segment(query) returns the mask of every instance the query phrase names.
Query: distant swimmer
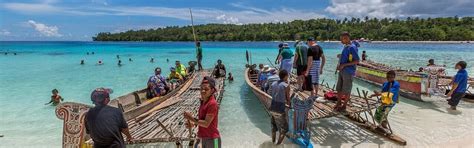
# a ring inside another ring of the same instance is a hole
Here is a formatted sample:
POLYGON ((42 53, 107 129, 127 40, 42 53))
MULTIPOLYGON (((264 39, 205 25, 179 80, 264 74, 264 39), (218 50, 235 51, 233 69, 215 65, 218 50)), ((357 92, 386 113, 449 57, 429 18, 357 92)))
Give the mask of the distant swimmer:
POLYGON ((87 55, 89 55, 89 52, 87 52, 87 55))
POLYGON ((167 63, 169 63, 169 59, 166 59, 167 63))
POLYGON ((100 59, 97 64, 100 65, 104 64, 103 63, 100 59))
POLYGON ((133 59, 129 58, 129 61, 132 62, 132 60, 133 59))
POLYGON ((154 62, 154 58, 151 58, 150 61, 152 64, 154 62))
POLYGON ((233 81, 234 79, 232 73, 229 72, 228 76, 229 74, 228 79, 229 81, 233 81))
POLYGON ((367 57, 368 57, 365 50, 362 52, 362 61, 366 61, 367 57))
POLYGON ((116 55, 117 59, 120 59, 120 56, 118 55, 116 55))
POLYGON ((45 105, 51 104, 51 103, 55 106, 60 103, 60 102, 64 100, 59 94, 59 91, 57 89, 53 89, 52 92, 52 94, 50 102, 46 103, 45 105))
POLYGON ((118 66, 122 66, 122 65, 121 62, 122 64, 121 60, 118 60, 118 66))
POLYGON ((436 66, 435 63, 434 59, 429 59, 427 66, 436 66))
POLYGON ((81 60, 80 64, 83 65, 84 65, 84 60, 81 60))
POLYGON ((6 52, 3 54, 8 55, 8 53, 6 52))
POLYGON ((12 53, 15 55, 17 55, 17 53, 12 53))
POLYGON ((96 53, 92 52, 92 56, 93 55, 96 53))

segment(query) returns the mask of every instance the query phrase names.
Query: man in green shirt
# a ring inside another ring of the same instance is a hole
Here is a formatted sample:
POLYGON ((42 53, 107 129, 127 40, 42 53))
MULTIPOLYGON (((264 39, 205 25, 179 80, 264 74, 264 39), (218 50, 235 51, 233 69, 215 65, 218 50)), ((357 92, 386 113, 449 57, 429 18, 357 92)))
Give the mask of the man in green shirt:
POLYGON ((196 44, 196 48, 197 52, 196 50, 197 54, 196 56, 198 63, 198 70, 202 70, 203 69, 202 66, 201 62, 202 60, 202 49, 201 45, 199 41, 197 41, 196 44))

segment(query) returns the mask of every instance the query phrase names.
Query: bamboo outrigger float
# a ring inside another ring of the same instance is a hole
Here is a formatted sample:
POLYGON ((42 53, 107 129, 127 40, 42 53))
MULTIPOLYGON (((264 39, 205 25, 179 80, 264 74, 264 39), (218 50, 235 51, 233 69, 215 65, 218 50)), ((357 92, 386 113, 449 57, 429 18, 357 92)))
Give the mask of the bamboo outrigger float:
MULTIPOLYGON (((393 133, 391 128, 389 125, 389 131, 381 130, 375 123, 373 115, 372 110, 375 109, 378 102, 377 100, 367 98, 368 92, 362 90, 363 94, 362 96, 358 90, 358 96, 352 95, 351 97, 351 101, 348 105, 347 110, 347 114, 344 115, 348 120, 362 128, 363 128, 388 139, 401 145, 406 145, 407 143, 405 140, 393 133)), ((314 102, 312 108, 308 113, 307 120, 316 120, 318 119, 334 117, 342 114, 337 112, 334 112, 333 109, 336 103, 331 101, 327 101, 323 103, 314 102)), ((250 68, 246 68, 245 73, 244 73, 246 82, 252 91, 257 97, 264 106, 266 111, 269 113, 270 106, 272 97, 265 92, 260 89, 257 83, 257 74, 251 73, 250 68)), ((326 85, 321 85, 318 96, 323 96, 324 92, 332 91, 327 82, 326 85)), ((297 95, 301 98, 310 98, 309 92, 298 92, 297 95)), ((293 90, 295 89, 294 85, 290 84, 293 90)), ((291 83, 296 82, 293 78, 291 83)), ((287 135, 291 140, 291 135, 287 135)))
MULTIPOLYGON (((191 141, 194 137, 190 137, 184 133, 196 134, 194 130, 190 132, 184 132, 185 128, 184 124, 183 111, 195 111, 192 113, 197 114, 196 108, 199 106, 199 87, 203 76, 207 76, 211 75, 211 70, 204 70, 202 71, 197 71, 190 75, 185 82, 175 89, 163 96, 153 98, 147 101, 145 97, 145 90, 139 90, 112 100, 109 105, 122 109, 125 119, 129 125, 130 132, 135 140, 131 143, 174 142, 191 141)), ((85 133, 84 120, 85 115, 92 106, 84 104, 71 102, 60 103, 56 108, 56 116, 63 120, 63 147, 73 148, 88 147, 92 147, 92 140, 88 138, 85 133)), ((224 90, 224 78, 218 78, 216 81, 218 103, 222 98, 222 94, 224 90)))
MULTIPOLYGON (((379 63, 371 61, 361 61, 357 68, 356 74, 356 78, 367 82, 373 84, 380 86, 386 81, 385 75, 388 70, 394 70, 397 74, 397 80, 400 84, 400 95, 406 98, 418 101, 425 101, 442 100, 446 99, 442 96, 450 89, 449 83, 451 82, 452 77, 441 75, 435 71, 439 70, 444 71, 444 68, 440 67, 434 67, 434 73, 429 72, 425 73, 415 72, 411 72, 407 70, 402 70, 379 63)), ((473 97, 474 88, 472 88, 474 85, 474 79, 471 78, 469 81, 469 88, 471 89, 466 95, 467 98, 473 97)))

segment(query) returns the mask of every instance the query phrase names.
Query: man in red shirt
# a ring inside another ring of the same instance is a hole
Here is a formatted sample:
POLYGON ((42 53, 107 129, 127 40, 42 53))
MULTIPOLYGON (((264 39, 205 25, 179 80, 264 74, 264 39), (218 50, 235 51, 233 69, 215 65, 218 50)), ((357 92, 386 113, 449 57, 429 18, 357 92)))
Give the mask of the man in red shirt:
POLYGON ((194 118, 190 112, 184 112, 184 117, 189 121, 187 126, 190 127, 198 126, 198 139, 195 146, 201 145, 202 148, 221 148, 221 142, 220 135, 218 129, 218 104, 215 98, 214 94, 216 91, 215 84, 215 80, 211 77, 205 76, 201 84, 201 103, 198 114, 198 118, 194 118))

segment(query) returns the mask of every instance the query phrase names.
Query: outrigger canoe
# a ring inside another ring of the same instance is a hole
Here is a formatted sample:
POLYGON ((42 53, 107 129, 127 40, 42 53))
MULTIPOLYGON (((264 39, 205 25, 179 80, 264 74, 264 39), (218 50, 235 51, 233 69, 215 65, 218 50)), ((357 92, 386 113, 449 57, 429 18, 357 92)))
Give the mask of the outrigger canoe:
MULTIPOLYGON (((306 100, 317 99, 311 98, 308 91, 303 92, 298 92, 292 95, 292 109, 289 109, 288 117, 289 121, 289 127, 290 131, 287 135, 287 137, 297 144, 303 147, 312 147, 312 145, 309 137, 311 134, 307 129, 307 124, 306 122, 319 119, 334 117, 343 114, 336 112, 334 112, 333 109, 336 103, 332 101, 323 102, 309 101, 304 101, 306 100), (310 110, 306 112, 298 111, 296 104, 305 110, 310 107, 310 110), (294 133, 290 132, 293 128, 294 133), (307 98, 305 99, 299 99, 301 98, 307 98)), ((358 126, 390 140, 401 145, 405 145, 408 143, 393 132, 390 126, 388 131, 377 126, 374 120, 372 111, 379 102, 376 100, 367 98, 368 92, 363 91, 364 97, 359 93, 359 96, 351 95, 351 104, 348 104, 347 110, 347 114, 344 114, 347 120, 358 126)), ((257 82, 258 74, 250 70, 255 68, 254 64, 251 66, 247 65, 244 72, 245 80, 250 89, 256 96, 263 105, 268 114, 270 115, 270 108, 272 97, 268 94, 260 89, 260 87, 257 82)), ((333 91, 326 82, 326 85, 320 85, 320 88, 318 96, 323 96, 324 92, 333 91)), ((296 80, 295 79, 291 79, 290 87, 294 90, 295 88, 293 84, 296 80)), ((291 77, 295 77, 293 74, 291 77)))
MULTIPOLYGON (((150 99, 145 99, 146 89, 142 89, 111 100, 110 105, 122 109, 124 117, 127 122, 135 121, 138 116, 143 118, 154 115, 162 109, 170 106, 176 103, 176 101, 183 98, 176 98, 190 90, 197 89, 192 87, 196 87, 196 83, 200 80, 203 75, 210 75, 210 70, 205 70, 201 71, 197 71, 187 77, 187 79, 178 87, 163 96, 157 97, 150 99)), ((92 106, 84 104, 72 102, 65 102, 59 104, 56 108, 56 115, 58 118, 63 120, 63 147, 91 147, 91 141, 85 133, 84 120, 85 115, 92 106)), ((147 130, 151 131, 154 129, 149 129, 147 130)), ((130 130, 132 134, 134 131, 130 130)), ((128 125, 132 127, 134 125, 128 125)))
MULTIPOLYGON (((373 84, 380 86, 386 81, 386 72, 390 70, 394 70, 397 74, 396 80, 400 83, 400 95, 406 98, 418 101, 424 101, 445 100, 444 96, 449 89, 449 84, 451 81, 452 77, 445 76, 440 74, 436 72, 414 72, 407 70, 403 70, 388 66, 383 64, 370 61, 361 61, 358 65, 356 73, 356 78, 367 82, 373 84)), ((474 86, 474 79, 470 78, 469 82, 469 90, 467 94, 466 93, 466 98, 469 98, 473 96, 472 92, 474 92, 472 87, 474 86)), ((424 69, 430 69, 433 71, 442 71, 445 69, 442 67, 429 67, 424 69)))

